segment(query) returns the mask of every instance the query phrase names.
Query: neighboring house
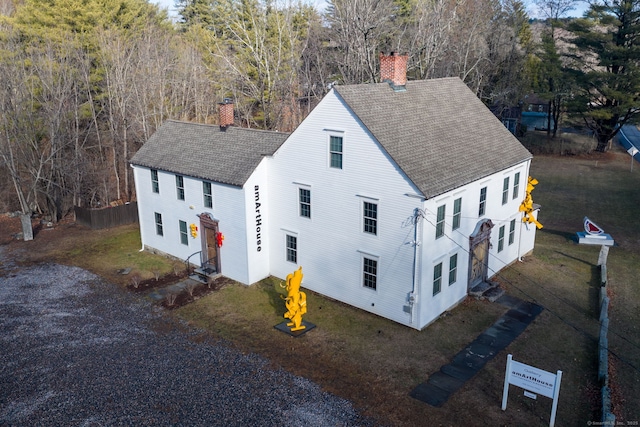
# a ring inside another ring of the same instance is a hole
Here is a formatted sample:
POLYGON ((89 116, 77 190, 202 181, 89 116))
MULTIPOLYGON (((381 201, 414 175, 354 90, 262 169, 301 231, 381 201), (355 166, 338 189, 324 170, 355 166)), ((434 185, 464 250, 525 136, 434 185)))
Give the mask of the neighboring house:
POLYGON ((381 56, 382 84, 335 86, 291 135, 236 128, 222 117, 220 127, 170 121, 164 124, 132 159, 136 185, 143 247, 183 258, 202 250, 202 262, 221 274, 248 285, 270 275, 282 278, 302 265, 306 288, 419 330, 464 299, 468 292, 534 248, 535 227, 524 225, 519 207, 525 196, 531 155, 458 77, 406 82, 406 56, 381 56), (222 247, 217 247, 213 234, 219 231, 225 235, 222 247), (190 232, 191 223, 200 228, 194 238, 190 232))
POLYGON ((547 130, 550 123, 552 128, 554 123, 553 117, 549 117, 549 102, 540 98, 534 94, 526 95, 523 103, 524 107, 521 116, 521 123, 526 126, 528 130, 547 130))
POLYGON ((492 112, 503 124, 512 134, 517 135, 521 133, 521 106, 511 107, 496 105, 494 106, 490 108, 492 112))

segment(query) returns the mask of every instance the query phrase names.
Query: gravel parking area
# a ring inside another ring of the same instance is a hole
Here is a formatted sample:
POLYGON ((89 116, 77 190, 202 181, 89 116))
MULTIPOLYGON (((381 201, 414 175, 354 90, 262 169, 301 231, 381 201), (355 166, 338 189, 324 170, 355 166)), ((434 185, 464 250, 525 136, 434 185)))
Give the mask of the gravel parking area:
POLYGON ((314 383, 281 370, 273 370, 265 359, 253 354, 243 354, 220 342, 204 339, 202 332, 176 322, 148 303, 79 268, 50 264, 19 269, 2 257, 0 246, 0 426, 110 426, 114 425, 233 426, 365 426, 374 424, 359 416, 349 402, 324 392, 314 383))

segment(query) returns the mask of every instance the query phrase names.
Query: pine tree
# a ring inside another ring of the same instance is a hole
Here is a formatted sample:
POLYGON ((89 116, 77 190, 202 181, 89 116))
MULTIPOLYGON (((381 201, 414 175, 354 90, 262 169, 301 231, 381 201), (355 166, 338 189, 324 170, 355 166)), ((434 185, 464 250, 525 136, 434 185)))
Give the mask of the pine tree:
POLYGON ((568 28, 573 34, 572 42, 575 46, 569 72, 575 81, 577 88, 570 104, 570 109, 582 117, 586 125, 595 132, 598 142, 597 151, 606 152, 610 142, 624 124, 633 122, 639 115, 638 101, 640 96, 640 47, 638 43, 640 32, 640 0, 614 0, 591 6, 586 18, 575 20, 568 28))

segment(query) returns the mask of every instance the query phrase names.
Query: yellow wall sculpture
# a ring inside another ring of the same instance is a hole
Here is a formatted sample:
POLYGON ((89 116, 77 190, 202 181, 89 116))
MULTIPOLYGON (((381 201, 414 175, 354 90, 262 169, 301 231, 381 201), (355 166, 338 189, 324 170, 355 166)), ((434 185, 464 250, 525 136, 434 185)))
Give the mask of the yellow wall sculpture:
MULTIPOLYGON (((288 274, 286 278, 286 284, 287 296, 285 299, 286 307, 288 311, 284 314, 284 318, 288 318, 292 321, 286 324, 290 327, 293 326, 290 331, 295 331, 302 330, 306 328, 302 323, 302 316, 307 312, 306 301, 306 294, 300 291, 300 288, 303 276, 302 267, 300 267, 292 273, 288 274)), ((284 288, 285 286, 279 285, 284 288)))
POLYGON ((523 215, 522 221, 526 223, 534 223, 539 230, 544 226, 535 218, 533 214, 534 210, 532 196, 531 198, 531 193, 534 189, 535 185, 539 184, 537 180, 529 176, 527 185, 525 198, 519 207, 519 211, 524 212, 524 217, 523 215))

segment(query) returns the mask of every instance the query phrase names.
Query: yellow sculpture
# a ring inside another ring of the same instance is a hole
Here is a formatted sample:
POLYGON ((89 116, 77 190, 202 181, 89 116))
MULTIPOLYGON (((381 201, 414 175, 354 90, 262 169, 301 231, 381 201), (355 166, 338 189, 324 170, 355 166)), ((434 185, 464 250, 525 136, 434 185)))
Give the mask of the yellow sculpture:
MULTIPOLYGON (((288 274, 286 278, 286 283, 287 297, 285 298, 286 307, 288 311, 284 314, 284 318, 288 318, 292 321, 286 324, 290 327, 293 326, 290 331, 295 331, 302 330, 306 328, 302 323, 302 316, 307 312, 306 301, 306 294, 300 291, 300 288, 303 276, 302 267, 300 267, 292 273, 288 274)), ((281 287, 286 288, 281 283, 281 287)))
POLYGON ((534 223, 539 230, 544 226, 539 222, 535 218, 533 214, 534 210, 533 205, 533 201, 530 193, 534 190, 534 186, 538 184, 537 180, 529 176, 527 185, 525 198, 519 207, 519 211, 524 212, 524 216, 522 219, 523 222, 527 223, 534 223))

